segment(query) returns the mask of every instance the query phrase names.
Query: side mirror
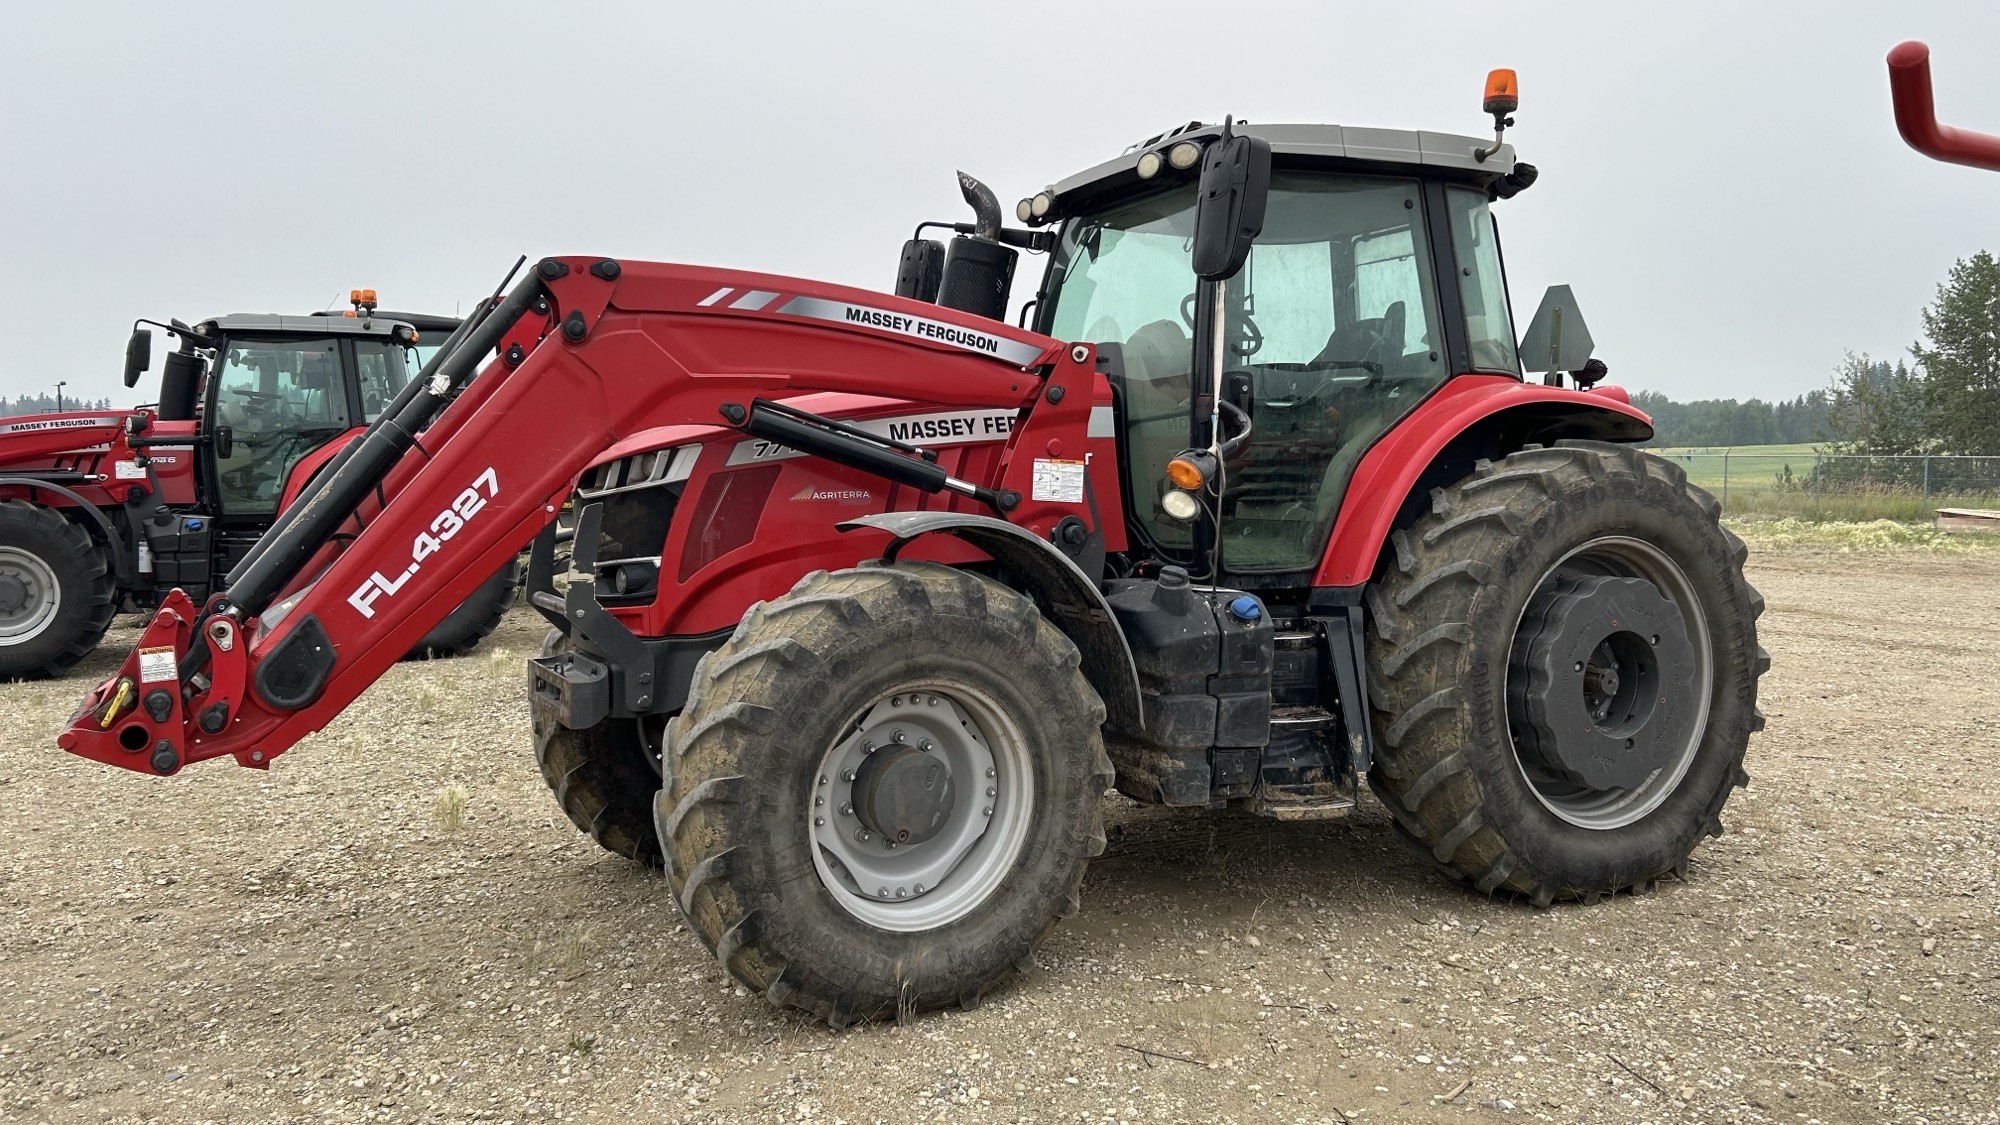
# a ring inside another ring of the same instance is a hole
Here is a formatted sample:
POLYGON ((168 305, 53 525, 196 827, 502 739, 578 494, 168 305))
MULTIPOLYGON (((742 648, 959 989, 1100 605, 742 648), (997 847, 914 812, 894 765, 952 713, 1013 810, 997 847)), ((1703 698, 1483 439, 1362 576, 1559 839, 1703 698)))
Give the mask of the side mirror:
POLYGON ((1529 372, 1560 373, 1584 369, 1595 345, 1569 285, 1555 285, 1547 290, 1518 348, 1525 370, 1529 372))
POLYGON ((1271 148, 1262 138, 1231 134, 1226 123, 1224 136, 1209 145, 1203 157, 1192 252, 1193 271, 1202 281, 1223 282, 1241 270, 1252 244, 1262 230, 1269 191, 1271 168, 1271 148))
POLYGON ((211 428, 211 442, 215 458, 219 460, 228 460, 233 452, 233 430, 229 425, 217 424, 211 428))
POLYGON ((140 376, 150 367, 151 345, 152 337, 149 329, 135 328, 129 340, 126 354, 123 381, 127 388, 135 388, 140 376))

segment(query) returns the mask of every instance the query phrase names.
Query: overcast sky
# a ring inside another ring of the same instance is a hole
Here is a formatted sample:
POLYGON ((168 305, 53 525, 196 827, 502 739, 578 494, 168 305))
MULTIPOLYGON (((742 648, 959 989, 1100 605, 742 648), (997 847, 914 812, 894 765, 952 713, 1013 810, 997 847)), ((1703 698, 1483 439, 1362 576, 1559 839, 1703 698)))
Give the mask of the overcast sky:
POLYGON ((2000 242, 2000 176, 1926 161, 1902 145, 1892 125, 1883 54, 1903 37, 1931 42, 1942 119, 2000 133, 2000 8, 1992 0, 1645 5, 1593 3, 956 3, 576 4, 492 0, 477 4, 33 4, 10 8, 0 46, 0 290, 9 323, 0 395, 50 389, 134 401, 117 381, 131 320, 322 309, 357 285, 377 288, 386 307, 451 312, 490 290, 517 254, 581 253, 733 265, 887 289, 901 242, 918 219, 963 217, 952 171, 964 167, 1011 201, 1174 123, 1223 116, 1482 133, 1482 76, 1495 65, 1518 69, 1523 101, 1511 138, 1543 177, 1501 212, 1518 315, 1527 318, 1548 283, 1571 283, 1615 381, 1680 397, 1786 397, 1823 385, 1845 349, 1900 355, 1951 261, 2000 242))

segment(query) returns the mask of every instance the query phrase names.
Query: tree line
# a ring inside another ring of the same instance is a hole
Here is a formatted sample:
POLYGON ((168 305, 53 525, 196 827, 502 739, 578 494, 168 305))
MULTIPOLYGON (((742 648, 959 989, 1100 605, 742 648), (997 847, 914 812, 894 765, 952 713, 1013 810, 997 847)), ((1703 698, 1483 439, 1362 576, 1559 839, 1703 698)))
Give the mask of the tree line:
MULTIPOLYGON (((0 397, 0 417, 53 412, 58 408, 53 394, 43 393, 35 395, 20 394, 10 401, 0 397)), ((65 395, 61 404, 63 411, 74 411, 111 408, 112 404, 110 398, 101 398, 91 401, 65 395)))
POLYGON ((1955 263, 1932 304, 1920 313, 1924 338, 1911 347, 1910 358, 1890 362, 1851 352, 1835 370, 1830 388, 1778 402, 1725 399, 1678 403, 1657 392, 1635 391, 1631 401, 1653 417, 1657 433, 1648 445, 1669 447, 1823 443, 1827 452, 1881 456, 1922 454, 2000 456, 2000 261, 1985 250, 1955 263))
POLYGON ((1660 393, 1651 391, 1634 391, 1631 396, 1633 404, 1646 412, 1654 419, 1655 435, 1646 445, 1672 447, 1726 446, 1816 442, 1830 440, 1829 412, 1831 397, 1828 391, 1816 390, 1789 400, 1770 402, 1755 398, 1745 401, 1726 399, 1677 402, 1660 393))

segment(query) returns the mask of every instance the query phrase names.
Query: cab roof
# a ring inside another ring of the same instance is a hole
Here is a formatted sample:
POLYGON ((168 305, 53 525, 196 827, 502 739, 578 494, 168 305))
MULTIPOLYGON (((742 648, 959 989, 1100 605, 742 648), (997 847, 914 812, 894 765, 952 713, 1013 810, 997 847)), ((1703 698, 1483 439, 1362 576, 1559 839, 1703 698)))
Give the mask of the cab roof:
MULTIPOLYGON (((1233 132, 1267 140, 1277 164, 1351 166, 1354 171, 1440 173, 1488 187, 1516 171, 1514 146, 1505 144, 1483 162, 1475 159, 1474 152, 1492 146, 1492 139, 1437 132, 1295 123, 1260 124, 1236 122, 1233 132)), ((1064 206, 1128 193, 1150 183, 1139 179, 1135 168, 1143 153, 1162 150, 1181 140, 1210 141, 1221 135, 1221 124, 1191 123, 1137 143, 1118 156, 1063 179, 1049 189, 1055 200, 1050 219, 1075 209, 1064 206)), ((1173 182, 1169 177, 1193 178, 1194 172, 1163 172, 1151 184, 1173 182)))
POLYGON ((425 333, 448 332, 457 327, 458 319, 420 314, 378 313, 369 317, 320 314, 296 315, 266 314, 231 314, 206 320, 196 327, 205 334, 222 333, 236 335, 257 333, 373 337, 388 337, 397 326, 406 326, 425 333))

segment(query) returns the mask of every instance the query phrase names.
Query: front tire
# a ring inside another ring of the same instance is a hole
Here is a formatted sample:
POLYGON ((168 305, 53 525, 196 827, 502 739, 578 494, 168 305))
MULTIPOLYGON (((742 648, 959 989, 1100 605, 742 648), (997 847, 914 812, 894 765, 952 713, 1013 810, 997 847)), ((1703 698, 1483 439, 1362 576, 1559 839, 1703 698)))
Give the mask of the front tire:
POLYGON ((510 560, 470 594, 463 602, 421 638, 403 659, 447 658, 469 653, 497 627, 513 604, 519 583, 518 568, 514 560, 510 560))
POLYGON ((1743 579, 1744 545, 1718 523, 1719 507, 1673 464, 1629 447, 1580 442, 1516 453, 1432 494, 1432 511, 1393 537, 1394 564, 1367 592, 1378 756, 1369 780, 1404 834, 1447 872, 1485 892, 1513 892, 1539 905, 1646 888, 1666 874, 1684 874, 1687 856, 1703 836, 1721 833, 1720 813, 1733 787, 1749 781, 1742 765, 1749 735, 1763 726, 1756 704, 1757 679, 1769 665, 1754 629, 1764 601, 1743 579))
POLYGON ((54 676, 68 669, 97 646, 113 619, 115 583, 104 547, 82 527, 52 509, 17 500, 0 500, 0 679, 30 679, 54 676))
POLYGON ((802 1008, 836 1026, 955 1004, 968 1007, 1024 965, 1056 921, 1076 911, 1085 865, 1105 847, 1099 802, 1113 772, 1100 740, 1104 707, 1079 670, 1079 652, 1024 596, 973 573, 920 562, 809 574, 783 597, 752 607, 730 640, 700 663, 684 711, 670 723, 666 744, 668 786, 655 802, 670 887, 693 930, 734 977, 778 1005, 802 1008))

